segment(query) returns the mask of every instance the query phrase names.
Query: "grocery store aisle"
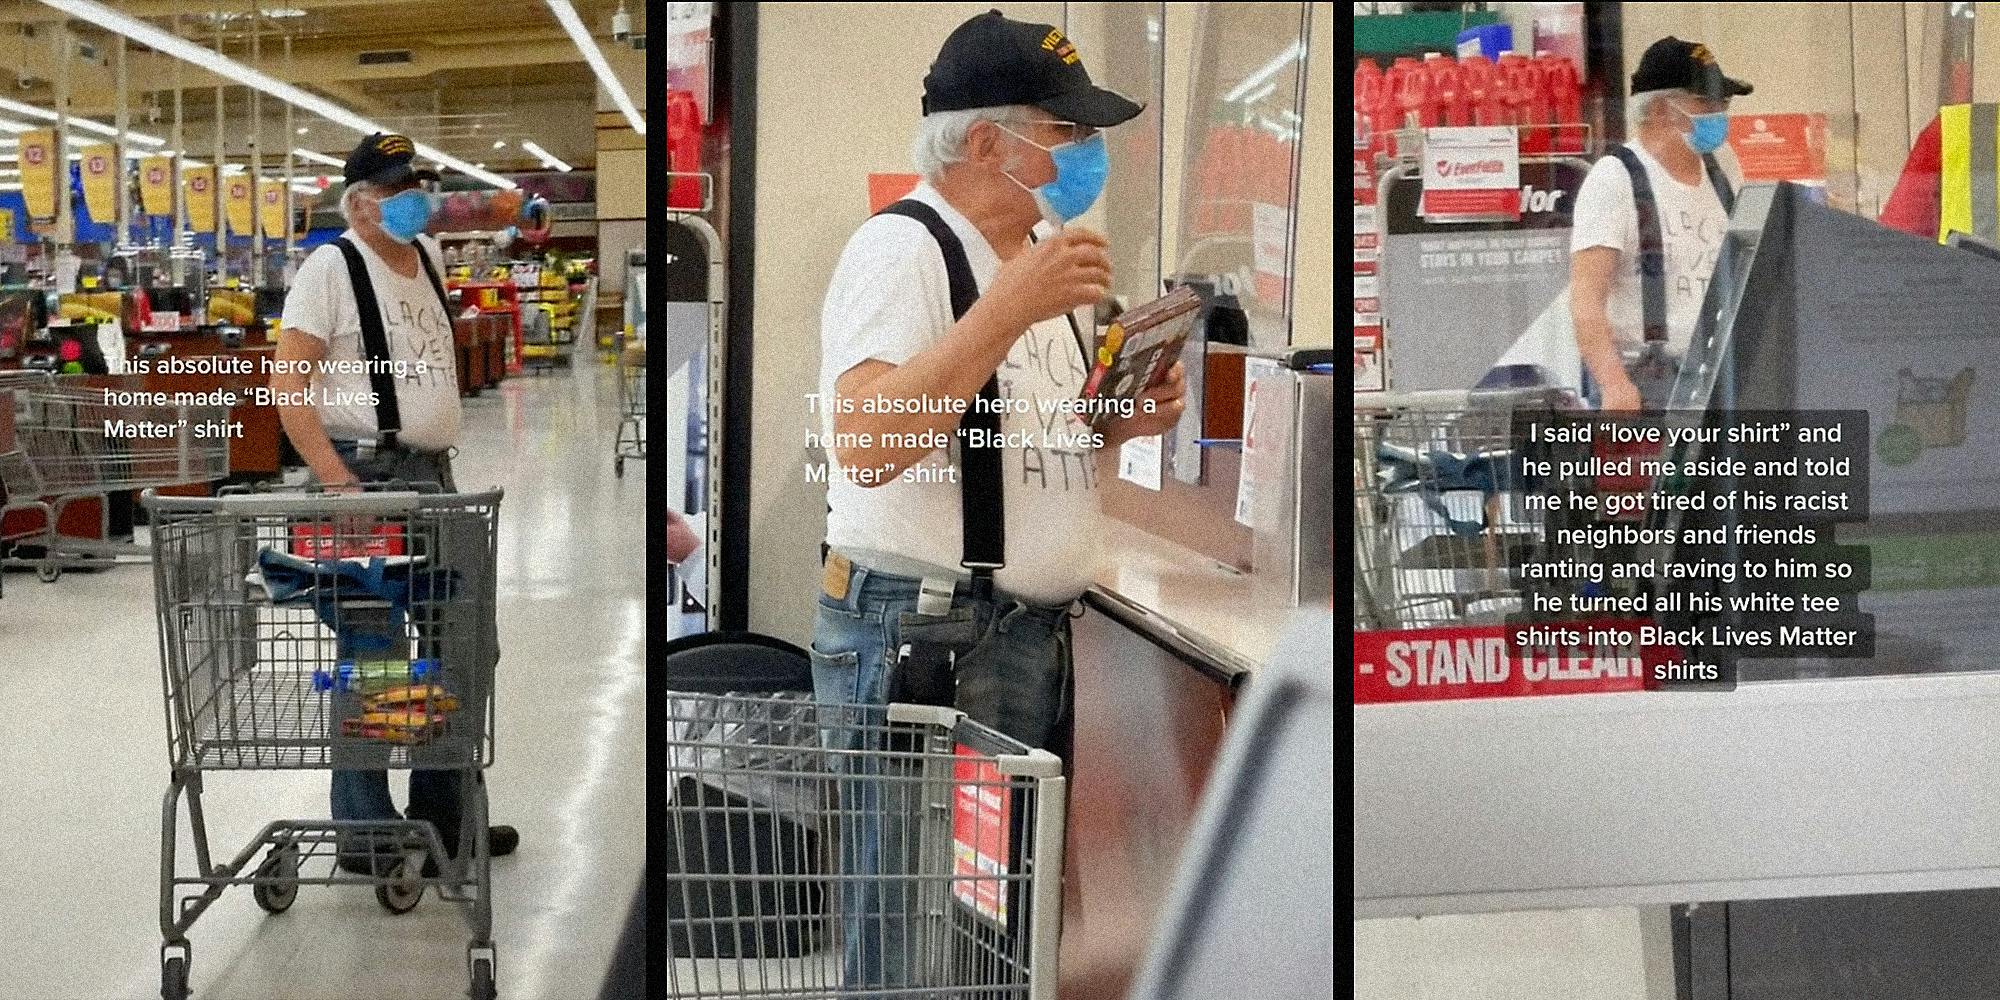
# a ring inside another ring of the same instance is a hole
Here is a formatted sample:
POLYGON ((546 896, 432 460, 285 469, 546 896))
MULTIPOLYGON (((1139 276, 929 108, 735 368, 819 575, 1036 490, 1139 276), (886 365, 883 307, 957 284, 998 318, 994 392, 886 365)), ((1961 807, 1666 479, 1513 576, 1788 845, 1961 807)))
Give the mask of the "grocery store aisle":
MULTIPOLYGON (((594 996, 641 869, 644 847, 643 474, 613 479, 611 457, 617 414, 613 371, 581 360, 575 370, 518 378, 466 405, 466 432, 456 471, 461 487, 503 486, 498 602, 501 642, 496 761, 488 775, 494 818, 522 830, 521 852, 494 864, 498 980, 502 997, 549 1000, 594 996)), ((158 996, 160 806, 168 776, 151 570, 135 565, 40 585, 31 574, 8 574, 0 610, 0 821, 0 997, 28 1000, 135 1000, 158 996)), ((243 888, 230 891, 193 929, 193 988, 199 1000, 441 1000, 465 995, 465 929, 457 908, 429 896, 407 917, 389 916, 366 889, 305 888, 289 913, 267 918, 243 888)), ((231 856, 270 818, 326 815, 325 773, 210 775, 207 791, 212 844, 231 856)))

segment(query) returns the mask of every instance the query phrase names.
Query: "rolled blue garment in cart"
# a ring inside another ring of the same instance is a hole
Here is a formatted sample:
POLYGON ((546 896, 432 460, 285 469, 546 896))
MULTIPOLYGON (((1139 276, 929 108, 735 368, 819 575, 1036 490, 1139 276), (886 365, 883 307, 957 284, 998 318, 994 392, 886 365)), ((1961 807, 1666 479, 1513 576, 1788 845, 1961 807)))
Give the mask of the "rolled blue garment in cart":
POLYGON ((1462 536, 1479 535, 1485 527, 1484 504, 1480 520, 1475 522, 1454 517, 1442 499, 1445 492, 1478 492, 1487 498, 1511 487, 1513 472, 1511 465, 1512 452, 1507 450, 1489 451, 1473 454, 1460 454, 1435 449, 1421 452, 1410 447, 1382 443, 1377 446, 1378 484, 1383 494, 1419 492, 1428 508, 1439 515, 1452 533, 1462 536))
POLYGON ((341 656, 372 654, 388 648, 403 631, 409 605, 451 600, 460 588, 458 572, 430 567, 406 557, 380 557, 314 560, 266 547, 258 554, 257 577, 275 606, 310 602, 323 625, 335 630, 341 656), (382 601, 388 608, 341 610, 342 606, 363 601, 382 601))

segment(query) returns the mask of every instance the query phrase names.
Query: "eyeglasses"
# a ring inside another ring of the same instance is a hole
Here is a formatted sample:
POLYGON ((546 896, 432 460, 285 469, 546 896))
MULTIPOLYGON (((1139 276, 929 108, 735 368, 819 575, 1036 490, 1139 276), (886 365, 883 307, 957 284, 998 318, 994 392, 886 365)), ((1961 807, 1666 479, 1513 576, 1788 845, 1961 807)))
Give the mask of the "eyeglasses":
POLYGON ((1096 127, 1073 122, 1054 120, 1001 120, 1001 124, 1016 126, 1033 126, 1038 125, 1059 127, 1066 130, 1066 138, 1061 141, 1064 143, 1084 141, 1099 132, 1096 127))

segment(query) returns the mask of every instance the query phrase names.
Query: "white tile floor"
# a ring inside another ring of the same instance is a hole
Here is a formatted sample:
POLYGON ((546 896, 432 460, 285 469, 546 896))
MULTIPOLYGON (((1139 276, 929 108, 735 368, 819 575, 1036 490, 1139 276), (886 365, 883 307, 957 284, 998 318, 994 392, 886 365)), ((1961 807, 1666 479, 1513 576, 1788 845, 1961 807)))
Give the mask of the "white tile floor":
MULTIPOLYGON (((521 828, 523 847, 494 866, 499 981, 502 997, 548 1000, 594 997, 641 869, 644 847, 644 464, 614 480, 610 455, 618 417, 612 371, 581 361, 575 371, 514 379, 468 404, 457 477, 462 487, 503 486, 498 607, 501 642, 496 761, 488 775, 494 819, 521 828)), ((9 573, 0 602, 0 998, 11 1000, 136 1000, 158 996, 158 894, 161 799, 168 776, 150 570, 136 565, 41 585, 29 574, 9 573)), ((367 890, 306 887, 288 914, 266 918, 243 888, 226 895, 193 929, 193 987, 199 1000, 442 1000, 465 995, 464 926, 457 909, 430 897, 408 917, 387 915, 367 890)), ((207 788, 212 842, 232 856, 267 819, 326 815, 324 774, 218 775, 207 788)))

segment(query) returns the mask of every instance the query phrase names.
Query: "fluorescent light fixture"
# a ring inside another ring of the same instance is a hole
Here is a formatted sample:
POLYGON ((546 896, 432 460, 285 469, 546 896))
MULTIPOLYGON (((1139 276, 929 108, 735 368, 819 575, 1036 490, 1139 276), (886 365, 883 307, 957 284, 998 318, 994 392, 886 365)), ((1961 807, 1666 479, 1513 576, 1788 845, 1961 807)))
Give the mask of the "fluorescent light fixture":
MULTIPOLYGON (((0 97, 0 109, 13 113, 53 123, 59 117, 53 110, 7 98, 0 97)), ((86 118, 70 117, 66 123, 75 128, 115 138, 121 134, 114 126, 103 124, 86 118)), ((127 132, 123 135, 131 143, 153 147, 166 146, 166 139, 141 133, 127 132)))
MULTIPOLYGON (((160 52, 281 100, 295 107, 364 135, 392 131, 348 109, 260 72, 248 66, 94 0, 43 0, 45 5, 160 52)), ((416 144, 416 153, 498 188, 512 189, 517 186, 506 178, 480 169, 422 144, 416 144)))
POLYGON ((300 127, 296 129, 296 134, 302 136, 308 134, 309 129, 306 127, 300 127))
POLYGON ((544 167, 564 172, 572 172, 572 166, 551 154, 538 144, 530 140, 525 140, 521 143, 522 148, 539 159, 544 167))
MULTIPOLYGON (((600 84, 610 95, 634 131, 643 136, 646 131, 643 117, 632 102, 623 85, 612 71, 601 51, 569 0, 545 0, 593 71, 600 84)), ((64 5, 53 0, 44 0, 58 6, 64 5)))
POLYGON ((345 168, 345 161, 331 156, 302 148, 296 148, 291 151, 292 156, 310 161, 337 167, 345 168))
POLYGON ((496 140, 494 143, 492 148, 496 150, 504 149, 507 144, 505 140, 496 140))
POLYGON ((1304 45, 1302 41, 1296 41, 1262 67, 1248 76, 1222 98, 1225 102, 1238 100, 1264 83, 1294 61, 1302 58, 1304 54, 1304 45))

